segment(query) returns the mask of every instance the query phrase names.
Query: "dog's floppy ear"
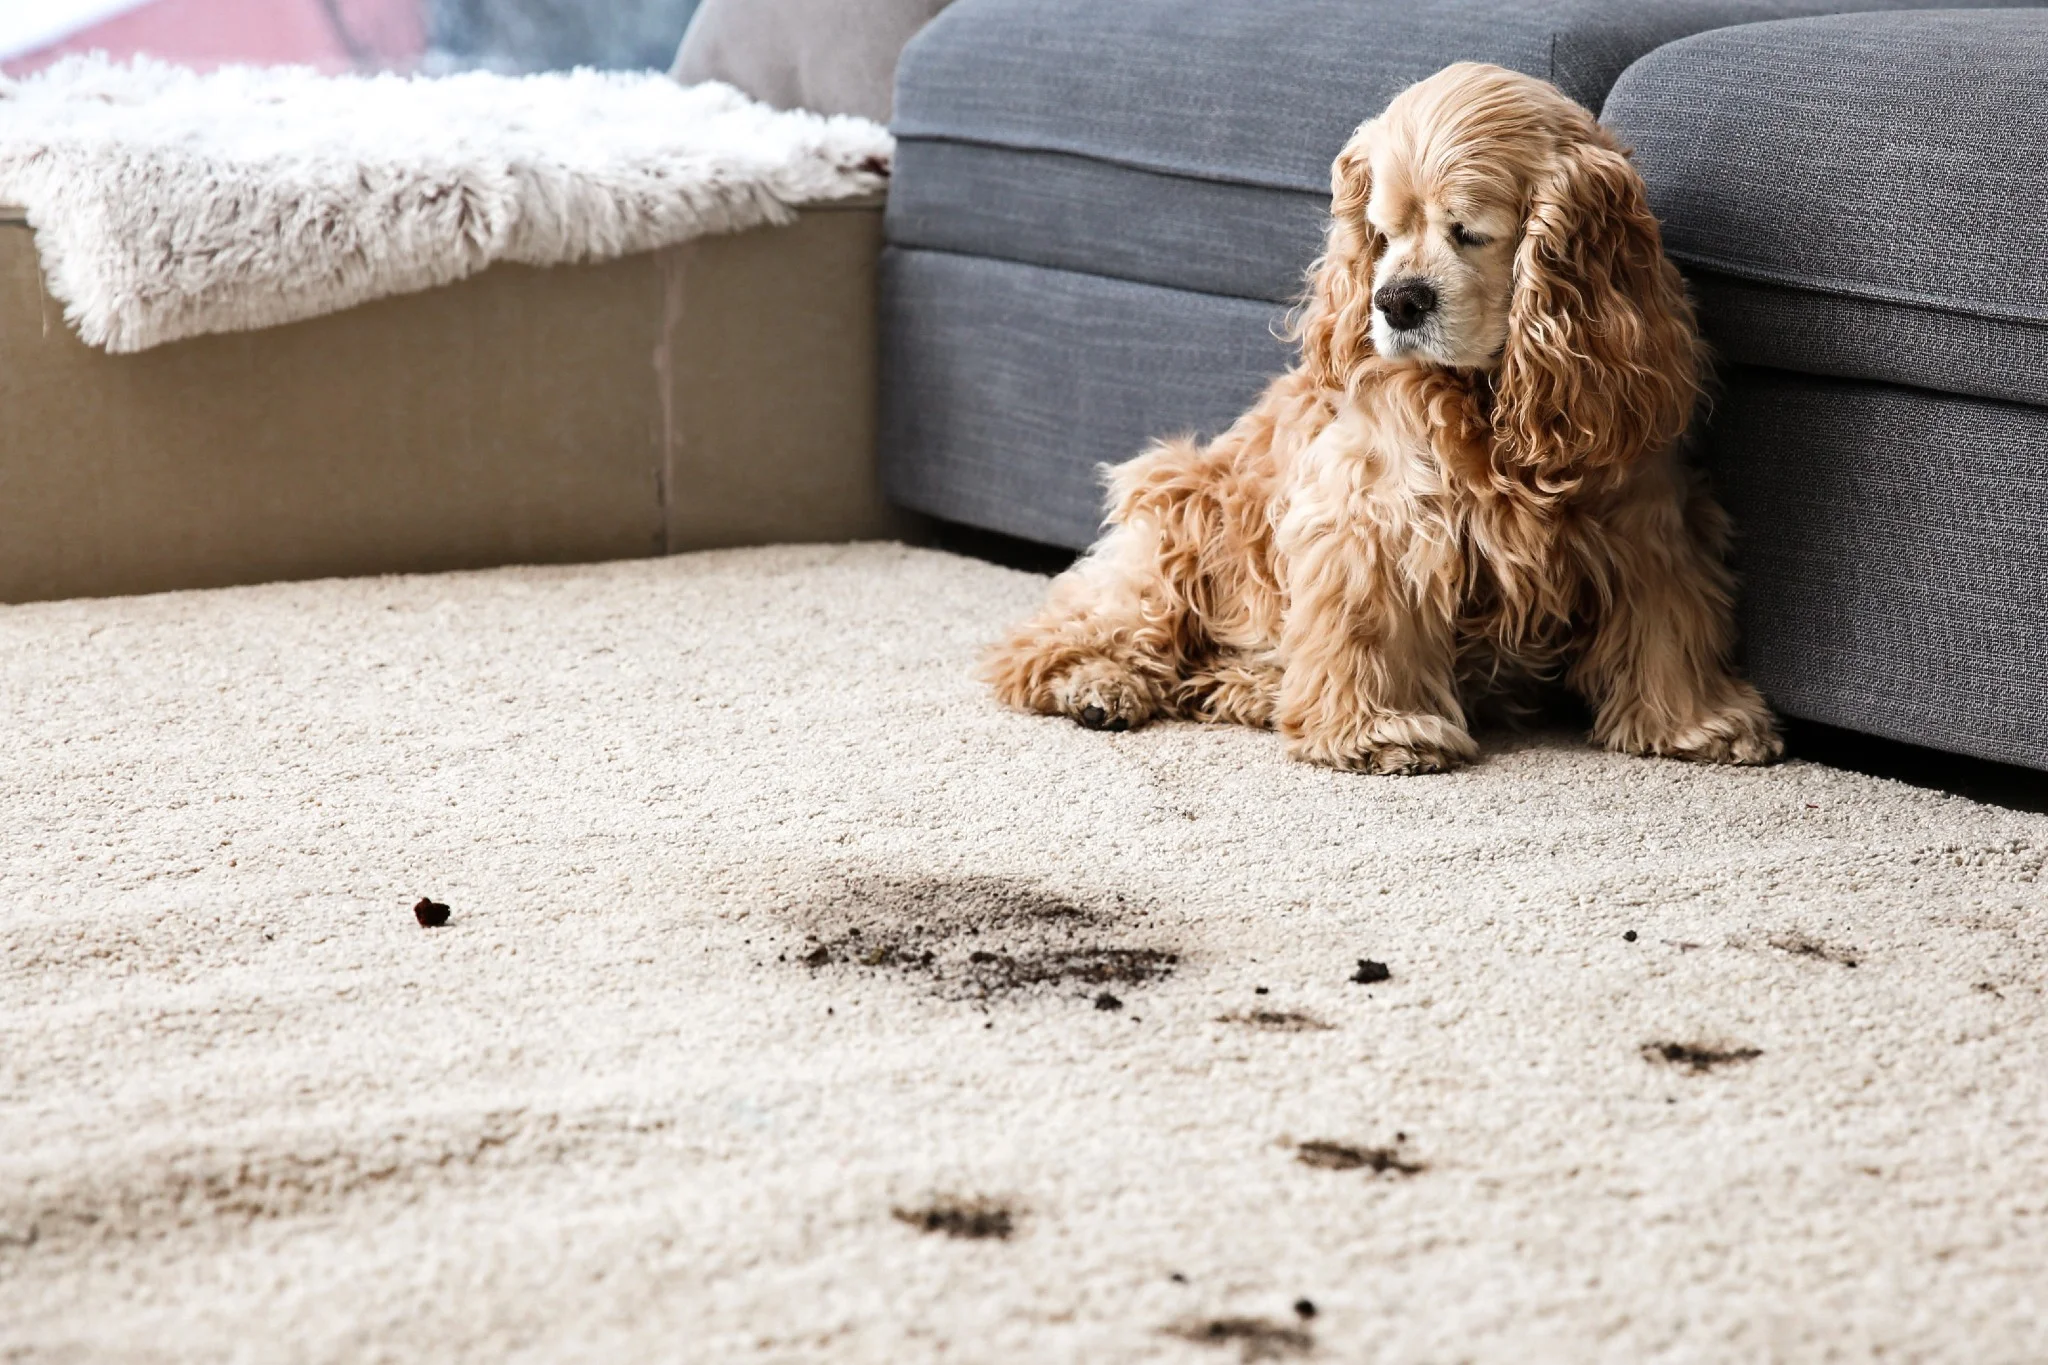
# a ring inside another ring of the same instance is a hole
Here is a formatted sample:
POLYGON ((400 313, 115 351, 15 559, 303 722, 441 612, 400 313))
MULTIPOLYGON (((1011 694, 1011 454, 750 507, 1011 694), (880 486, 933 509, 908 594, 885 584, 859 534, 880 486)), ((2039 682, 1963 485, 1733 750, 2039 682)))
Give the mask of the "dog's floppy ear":
POLYGON ((1640 177, 1612 136, 1589 120, 1585 135, 1563 149, 1537 181, 1516 260, 1508 340, 1495 381, 1493 440, 1497 462, 1534 471, 1545 483, 1569 482, 1600 468, 1618 468, 1674 442, 1684 430, 1700 394, 1700 352, 1692 311, 1678 273, 1663 255, 1660 233, 1640 177))
POLYGON ((1368 149, 1375 124, 1369 122, 1358 130, 1332 164, 1332 213, 1323 254, 1310 269, 1310 295, 1295 320, 1294 334, 1301 346, 1301 366, 1322 387, 1343 389, 1363 359, 1371 354, 1372 268, 1387 244, 1366 220, 1366 207, 1372 187, 1368 149))

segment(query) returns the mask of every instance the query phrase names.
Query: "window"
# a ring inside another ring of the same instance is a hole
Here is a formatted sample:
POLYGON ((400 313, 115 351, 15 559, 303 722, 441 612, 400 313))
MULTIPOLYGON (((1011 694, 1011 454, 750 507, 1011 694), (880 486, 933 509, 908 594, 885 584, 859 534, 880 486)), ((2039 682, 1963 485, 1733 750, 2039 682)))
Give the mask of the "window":
POLYGON ((668 67, 697 0, 0 0, 0 69, 19 76, 71 53, 99 50, 121 58, 141 53, 202 69, 229 63, 304 64, 332 72, 389 70, 438 72, 479 68, 518 73, 583 65, 627 69, 668 67))

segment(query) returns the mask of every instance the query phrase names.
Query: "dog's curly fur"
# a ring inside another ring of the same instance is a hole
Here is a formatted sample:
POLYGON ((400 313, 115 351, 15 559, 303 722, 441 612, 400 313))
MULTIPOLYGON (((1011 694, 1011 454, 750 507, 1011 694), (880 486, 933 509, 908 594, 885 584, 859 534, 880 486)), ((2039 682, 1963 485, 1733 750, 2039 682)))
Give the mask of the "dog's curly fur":
POLYGON ((1047 605, 990 654, 984 674, 1006 703, 1118 730, 1164 715, 1279 728, 1298 758, 1381 774, 1439 771, 1475 757, 1467 708, 1531 679, 1561 678, 1593 707, 1595 740, 1615 750, 1718 762, 1765 763, 1782 752, 1774 721, 1758 693, 1731 669, 1733 581, 1724 564, 1727 521, 1676 451, 1700 396, 1703 356, 1681 279, 1665 257, 1640 178, 1612 134, 1548 83, 1495 67, 1460 63, 1410 88, 1355 135, 1333 165, 1333 220, 1296 325, 1301 359, 1216 441, 1167 440, 1109 473, 1111 530, 1053 586, 1047 605), (1436 302, 1422 326, 1396 327, 1385 291, 1419 279, 1436 302))

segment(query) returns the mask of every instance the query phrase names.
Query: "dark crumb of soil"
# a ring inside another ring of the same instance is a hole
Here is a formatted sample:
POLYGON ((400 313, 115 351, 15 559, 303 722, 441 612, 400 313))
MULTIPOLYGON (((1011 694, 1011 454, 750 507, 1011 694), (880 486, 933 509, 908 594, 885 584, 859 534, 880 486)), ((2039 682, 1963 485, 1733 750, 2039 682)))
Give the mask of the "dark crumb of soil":
POLYGON ((1320 1169, 1341 1171, 1368 1169, 1377 1174, 1392 1173, 1406 1176, 1420 1173, 1426 1169, 1425 1164, 1404 1159, 1397 1147, 1364 1148, 1330 1141, 1315 1140, 1298 1144, 1296 1151, 1297 1160, 1306 1165, 1320 1169))
POLYGON ((1633 943, 1637 941, 1638 935, 1636 931, 1632 930, 1627 930, 1623 935, 1624 941, 1633 943))
POLYGON ((422 897, 413 908, 416 919, 422 927, 431 928, 443 927, 448 923, 450 915, 450 906, 422 897))
POLYGON ((1188 1279, 1184 1273, 1176 1271, 1170 1274, 1169 1279, 1173 1282, 1183 1284, 1188 1283, 1188 1279))
POLYGON ((1099 1011, 1111 1011, 1122 1010, 1123 1002, 1113 994, 1105 991, 1097 995, 1094 1000, 1094 1007, 1099 1011))
POLYGON ((1314 1348, 1314 1338, 1305 1328, 1259 1318, 1228 1317, 1195 1321, 1169 1329, 1172 1334, 1190 1342, 1223 1346, 1235 1344, 1241 1348, 1241 1358, 1247 1362, 1267 1361, 1306 1355, 1314 1348))
POLYGON ((1254 993, 1261 996, 1269 994, 1269 989, 1263 986, 1255 987, 1254 993))
POLYGON ((1720 1048, 1703 1045, 1666 1041, 1645 1044, 1641 1051, 1646 1060, 1665 1063, 1702 1074, 1725 1065, 1748 1062, 1762 1055, 1761 1049, 1750 1047, 1720 1048))
POLYGON ((1368 959, 1359 959, 1357 965, 1357 970, 1350 979, 1355 984, 1375 984, 1391 979, 1391 972, 1385 963, 1368 959))
POLYGON ((833 959, 829 950, 825 945, 821 944, 798 960, 803 964, 812 968, 819 968, 830 964, 833 959))
POLYGON ((1000 1204, 978 1200, 963 1201, 939 1200, 924 1208, 914 1209, 897 1208, 892 1211, 895 1218, 922 1231, 960 1239, 979 1240, 1007 1240, 1014 1232, 1014 1215, 1010 1209, 1000 1204))
POLYGON ((1859 959, 1853 950, 1828 944, 1805 934, 1795 932, 1774 936, 1768 941, 1771 947, 1790 954, 1836 963, 1847 968, 1857 968, 1859 959))
POLYGON ((1317 1314, 1317 1308, 1313 1301, 1306 1298, 1301 1298, 1296 1301, 1293 1307, 1296 1314, 1303 1319, 1313 1319, 1317 1314))
POLYGON ((1217 1022, 1243 1025, 1263 1030, 1283 1032, 1326 1031, 1333 1027, 1310 1014, 1293 1011, 1257 1010, 1251 1012, 1227 1014, 1218 1017, 1217 1022))

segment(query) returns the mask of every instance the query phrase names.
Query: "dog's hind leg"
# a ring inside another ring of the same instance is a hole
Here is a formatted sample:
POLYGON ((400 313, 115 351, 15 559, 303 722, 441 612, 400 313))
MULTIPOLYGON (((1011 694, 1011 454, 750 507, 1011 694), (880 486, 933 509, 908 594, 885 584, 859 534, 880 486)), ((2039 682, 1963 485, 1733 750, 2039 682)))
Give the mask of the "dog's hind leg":
POLYGON ((1180 709, 1176 700, 1181 682, 1215 651, 1214 624, 1244 618, 1248 556, 1263 547, 1249 546, 1240 527, 1263 523, 1263 488, 1246 479, 1237 458, 1244 444, 1227 439, 1207 448, 1187 440, 1165 441, 1111 473, 1111 530, 1086 557, 1055 581, 1045 607, 988 654, 982 674, 1005 703, 1025 710, 1066 715, 1091 728, 1123 730, 1180 709))
POLYGON ((1178 592, 1162 578, 1155 547, 1146 527, 1114 528, 1095 549, 1055 581, 1045 606, 987 654, 981 674, 1004 703, 1024 710, 1069 716, 1088 728, 1125 731, 1164 711, 1181 672, 1184 611, 1178 592))

